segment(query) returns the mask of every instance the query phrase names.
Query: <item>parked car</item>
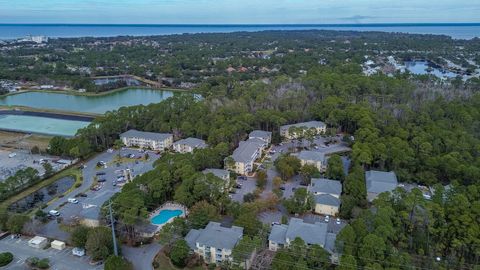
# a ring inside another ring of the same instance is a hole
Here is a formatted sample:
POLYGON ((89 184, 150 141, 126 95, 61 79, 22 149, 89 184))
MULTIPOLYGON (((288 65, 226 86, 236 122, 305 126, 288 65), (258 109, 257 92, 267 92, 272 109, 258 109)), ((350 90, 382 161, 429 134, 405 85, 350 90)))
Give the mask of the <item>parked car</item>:
POLYGON ((236 194, 235 190, 230 190, 229 193, 232 194, 236 194))
POLYGON ((97 172, 96 174, 97 176, 106 175, 106 173, 104 172, 97 172))
POLYGON ((82 248, 76 247, 72 249, 72 253, 74 256, 78 256, 81 257, 85 255, 85 250, 82 248))
POLYGON ((238 179, 241 180, 247 180, 247 177, 245 176, 238 176, 238 179))
POLYGON ((324 219, 326 223, 327 222, 328 223, 330 219, 330 217, 328 215, 324 217, 326 218, 324 219))
POLYGON ((97 182, 101 182, 99 183, 104 182, 107 180, 102 178, 100 179, 98 179, 97 182))
POLYGON ((69 203, 78 204, 78 200, 74 198, 68 198, 67 200, 69 203))
POLYGON ((55 210, 50 210, 49 213, 49 215, 54 216, 59 216, 60 215, 59 211, 55 210))
POLYGON ((281 185, 280 190, 285 190, 285 188, 286 187, 282 186, 281 185))
POLYGON ((341 224, 341 222, 340 218, 337 218, 336 220, 336 224, 339 225, 341 224))

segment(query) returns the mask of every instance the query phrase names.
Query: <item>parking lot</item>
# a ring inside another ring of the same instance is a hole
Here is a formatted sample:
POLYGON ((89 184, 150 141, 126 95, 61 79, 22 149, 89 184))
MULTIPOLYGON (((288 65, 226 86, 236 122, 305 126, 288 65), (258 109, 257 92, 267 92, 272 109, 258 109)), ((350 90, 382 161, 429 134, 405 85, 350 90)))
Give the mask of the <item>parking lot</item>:
POLYGON ((87 256, 79 257, 72 255, 72 248, 66 248, 63 250, 58 250, 50 248, 46 249, 38 249, 28 246, 28 242, 29 238, 17 238, 13 239, 9 236, 0 241, 0 252, 11 252, 14 256, 14 260, 7 266, 3 269, 27 269, 26 260, 30 257, 37 257, 41 259, 46 258, 50 260, 51 270, 80 270, 89 269, 87 270, 103 269, 103 265, 93 266, 89 264, 90 258, 87 256))
POLYGON ((236 183, 242 186, 238 189, 234 187, 232 190, 235 191, 235 194, 230 194, 233 201, 237 201, 238 202, 243 203, 243 199, 246 194, 255 192, 256 186, 256 179, 251 177, 247 177, 247 180, 242 180, 238 179, 237 178, 236 183))
MULTIPOLYGON (((112 185, 117 178, 118 172, 128 168, 131 172, 132 178, 153 169, 153 162, 161 156, 152 152, 148 152, 149 158, 146 162, 144 159, 124 159, 118 166, 114 161, 119 152, 118 151, 109 152, 105 151, 86 163, 83 172, 83 182, 81 186, 62 198, 60 198, 48 206, 44 211, 58 210, 65 223, 86 218, 90 220, 98 219, 101 207, 109 199, 116 193, 120 191, 122 184, 112 185), (104 179, 99 190, 91 190, 91 187, 94 182, 94 178, 100 179, 104 179), (79 202, 76 204, 67 202, 68 198, 76 198, 79 202), (107 165, 103 167, 96 167, 100 161, 104 161, 107 165), (97 173, 105 174, 97 177, 97 173)), ((58 234, 59 228, 57 221, 53 220, 36 230, 38 234, 62 240, 67 234, 58 234)), ((132 154, 141 157, 145 154, 135 149, 125 149, 120 151, 121 156, 132 154)))
MULTIPOLYGON (((19 151, 21 150, 12 151, 0 150, 0 181, 4 180, 10 176, 15 174, 19 170, 29 167, 33 168, 39 171, 40 176, 44 173, 43 165, 38 162, 42 159, 47 160, 57 159, 56 158, 48 156, 32 154, 26 151, 19 151)), ((60 169, 61 165, 59 164, 51 163, 54 169, 60 169)))

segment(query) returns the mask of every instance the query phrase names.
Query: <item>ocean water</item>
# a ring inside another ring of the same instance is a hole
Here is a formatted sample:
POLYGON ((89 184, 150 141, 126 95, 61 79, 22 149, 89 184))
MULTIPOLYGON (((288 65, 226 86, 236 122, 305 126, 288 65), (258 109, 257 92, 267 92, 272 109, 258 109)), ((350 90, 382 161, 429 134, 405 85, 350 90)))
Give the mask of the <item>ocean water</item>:
POLYGON ((41 35, 51 37, 101 37, 124 36, 169 35, 173 34, 196 33, 225 33, 243 31, 286 30, 328 30, 361 31, 402 32, 402 33, 423 34, 448 35, 456 39, 471 39, 475 37, 480 37, 480 23, 460 24, 450 24, 446 23, 444 24, 344 24, 324 24, 320 25, 316 24, 302 25, 130 25, 97 25, 93 24, 89 25, 81 24, 0 24, 0 39, 12 39, 24 37, 28 35, 41 35))

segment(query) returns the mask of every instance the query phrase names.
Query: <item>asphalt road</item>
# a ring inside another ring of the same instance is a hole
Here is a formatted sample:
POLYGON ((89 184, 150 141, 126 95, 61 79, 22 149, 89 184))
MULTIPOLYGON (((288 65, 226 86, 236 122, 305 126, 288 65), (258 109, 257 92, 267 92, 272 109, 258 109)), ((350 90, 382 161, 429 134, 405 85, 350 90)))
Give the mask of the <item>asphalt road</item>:
POLYGON ((103 269, 103 265, 97 266, 93 266, 89 264, 90 260, 88 256, 79 257, 72 255, 72 248, 67 248, 61 251, 50 248, 46 249, 38 249, 28 246, 28 242, 29 238, 12 239, 9 237, 0 240, 0 252, 11 252, 14 256, 14 261, 3 269, 9 269, 20 270, 29 269, 27 266, 25 261, 30 257, 37 257, 41 259, 46 258, 50 259, 51 270, 96 270, 103 269))
POLYGON ((135 270, 153 270, 152 263, 155 257, 158 253, 162 247, 159 243, 152 243, 151 244, 140 246, 142 247, 136 247, 122 246, 122 252, 128 261, 129 260, 133 265, 135 270))

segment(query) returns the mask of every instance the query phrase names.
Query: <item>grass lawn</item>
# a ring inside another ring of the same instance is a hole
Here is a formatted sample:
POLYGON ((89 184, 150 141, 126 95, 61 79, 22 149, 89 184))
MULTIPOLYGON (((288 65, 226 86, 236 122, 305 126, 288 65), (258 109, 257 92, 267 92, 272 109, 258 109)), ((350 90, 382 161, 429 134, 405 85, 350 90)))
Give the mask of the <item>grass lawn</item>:
MULTIPOLYGON (((73 167, 69 168, 58 173, 53 176, 38 183, 30 187, 0 203, 0 208, 7 208, 11 204, 23 198, 44 187, 53 183, 63 177, 72 176, 76 178, 76 183, 82 180, 82 176, 81 172, 78 168, 78 165, 73 167)), ((74 188, 75 184, 71 187, 74 188)), ((71 190, 67 191, 68 192, 71 190)))

